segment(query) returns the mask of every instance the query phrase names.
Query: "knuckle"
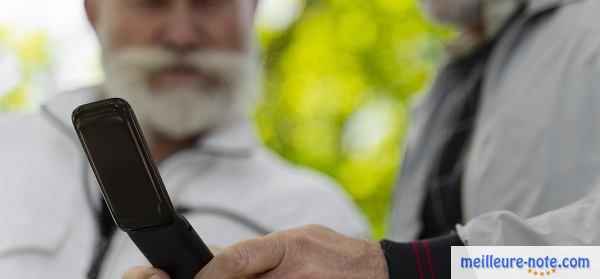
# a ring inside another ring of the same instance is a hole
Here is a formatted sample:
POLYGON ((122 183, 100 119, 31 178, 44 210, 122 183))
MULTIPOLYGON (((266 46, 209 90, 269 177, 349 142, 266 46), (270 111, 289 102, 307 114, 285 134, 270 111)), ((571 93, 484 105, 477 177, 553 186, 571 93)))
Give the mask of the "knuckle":
POLYGON ((305 252, 314 250, 318 248, 320 243, 322 243, 323 239, 327 238, 330 230, 322 226, 318 225, 309 225, 298 229, 299 230, 295 231, 290 240, 294 248, 305 252))
POLYGON ((293 247, 299 251, 310 251, 313 247, 313 241, 310 236, 306 235, 298 235, 292 239, 293 247))
POLYGON ((302 228, 301 229, 300 231, 307 235, 316 237, 321 236, 321 237, 328 236, 335 234, 335 231, 331 230, 331 229, 321 225, 312 224, 314 225, 308 225, 302 228))
POLYGON ((238 246, 233 246, 223 251, 222 256, 221 269, 228 273, 235 274, 242 273, 248 268, 249 262, 248 253, 242 248, 238 246))

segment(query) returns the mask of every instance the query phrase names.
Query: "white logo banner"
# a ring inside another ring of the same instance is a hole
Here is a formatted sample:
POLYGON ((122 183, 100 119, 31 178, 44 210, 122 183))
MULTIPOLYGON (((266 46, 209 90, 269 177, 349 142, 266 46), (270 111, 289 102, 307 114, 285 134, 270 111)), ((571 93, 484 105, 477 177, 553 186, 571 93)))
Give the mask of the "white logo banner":
POLYGON ((462 247, 452 247, 451 272, 452 278, 469 279, 498 279, 502 278, 527 279, 539 278, 558 279, 578 278, 576 279, 600 278, 600 247, 593 246, 506 246, 502 247, 494 246, 466 246, 462 247))

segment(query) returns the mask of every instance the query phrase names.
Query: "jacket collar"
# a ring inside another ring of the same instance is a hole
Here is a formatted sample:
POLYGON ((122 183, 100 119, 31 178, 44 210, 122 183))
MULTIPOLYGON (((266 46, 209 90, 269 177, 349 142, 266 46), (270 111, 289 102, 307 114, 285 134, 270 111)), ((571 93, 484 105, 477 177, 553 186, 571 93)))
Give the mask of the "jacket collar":
MULTIPOLYGON (((240 157, 247 156, 257 147, 258 143, 255 137, 252 125, 248 119, 244 117, 240 117, 223 125, 198 139, 194 148, 195 150, 210 153, 215 155, 240 157)), ((59 130, 60 129, 70 137, 76 140, 76 135, 71 120, 71 113, 77 107, 83 104, 95 101, 100 100, 100 87, 90 87, 60 94, 52 97, 43 103, 41 111, 44 116, 57 124, 59 130)))

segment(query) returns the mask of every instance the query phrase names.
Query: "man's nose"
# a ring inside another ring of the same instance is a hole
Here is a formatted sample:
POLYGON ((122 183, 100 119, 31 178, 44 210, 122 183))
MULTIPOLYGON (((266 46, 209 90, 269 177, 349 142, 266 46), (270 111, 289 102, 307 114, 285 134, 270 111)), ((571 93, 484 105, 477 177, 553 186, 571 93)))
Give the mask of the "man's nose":
POLYGON ((193 10, 181 1, 177 1, 177 4, 170 10, 162 36, 162 41, 165 47, 176 52, 185 53, 197 48, 201 42, 201 28, 196 23, 194 17, 193 10))

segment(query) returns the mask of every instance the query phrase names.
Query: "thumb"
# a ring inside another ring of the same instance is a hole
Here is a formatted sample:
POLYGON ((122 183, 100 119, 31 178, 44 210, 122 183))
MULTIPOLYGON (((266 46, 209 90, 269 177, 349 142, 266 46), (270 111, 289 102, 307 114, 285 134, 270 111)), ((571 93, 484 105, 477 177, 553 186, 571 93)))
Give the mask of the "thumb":
POLYGON ((194 279, 220 278, 244 278, 263 273, 275 268, 280 264, 285 254, 285 247, 279 237, 269 236, 258 238, 244 241, 226 248, 222 253, 218 255, 206 266, 201 271, 194 279))

